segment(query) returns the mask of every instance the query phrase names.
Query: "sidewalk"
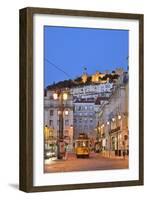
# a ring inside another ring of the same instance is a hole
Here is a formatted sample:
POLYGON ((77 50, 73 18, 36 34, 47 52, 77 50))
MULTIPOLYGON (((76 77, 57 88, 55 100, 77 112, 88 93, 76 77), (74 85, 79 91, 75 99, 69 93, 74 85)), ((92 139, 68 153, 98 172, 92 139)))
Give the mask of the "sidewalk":
POLYGON ((124 159, 128 160, 129 158, 128 154, 127 156, 126 154, 125 157, 123 155, 119 156, 116 156, 114 151, 104 151, 100 153, 103 157, 117 159, 124 159))

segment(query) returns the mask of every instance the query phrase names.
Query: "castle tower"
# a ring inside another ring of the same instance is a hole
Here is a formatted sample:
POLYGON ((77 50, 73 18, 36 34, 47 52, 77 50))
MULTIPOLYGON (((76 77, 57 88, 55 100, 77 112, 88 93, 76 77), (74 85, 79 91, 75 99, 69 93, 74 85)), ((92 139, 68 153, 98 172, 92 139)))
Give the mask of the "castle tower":
POLYGON ((83 84, 84 83, 86 83, 88 78, 87 72, 87 68, 85 67, 84 66, 84 71, 82 76, 81 76, 83 84))
POLYGON ((87 73, 84 72, 81 78, 82 78, 82 82, 85 83, 86 83, 88 78, 87 73))
POLYGON ((96 73, 92 75, 92 82, 97 82, 98 84, 99 80, 99 72, 97 70, 96 73))

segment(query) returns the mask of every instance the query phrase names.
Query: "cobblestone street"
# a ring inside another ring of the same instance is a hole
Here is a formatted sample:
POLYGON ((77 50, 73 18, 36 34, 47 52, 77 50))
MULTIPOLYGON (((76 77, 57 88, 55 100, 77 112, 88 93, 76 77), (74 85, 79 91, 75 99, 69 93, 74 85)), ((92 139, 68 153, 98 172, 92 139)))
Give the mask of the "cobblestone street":
POLYGON ((120 169, 124 169, 128 168, 128 158, 126 157, 125 159, 121 157, 114 157, 108 158, 110 157, 104 157, 103 155, 94 153, 91 153, 89 158, 76 158, 75 154, 69 152, 67 160, 57 160, 51 159, 45 160, 45 170, 44 168, 45 173, 56 172, 65 172, 78 171, 82 171, 101 170, 120 169))

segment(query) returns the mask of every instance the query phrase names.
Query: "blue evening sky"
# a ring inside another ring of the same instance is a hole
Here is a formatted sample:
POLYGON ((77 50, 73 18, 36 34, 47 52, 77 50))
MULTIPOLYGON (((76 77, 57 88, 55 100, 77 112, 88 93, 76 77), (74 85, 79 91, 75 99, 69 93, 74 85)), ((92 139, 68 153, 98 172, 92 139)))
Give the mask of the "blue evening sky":
POLYGON ((53 83, 53 82, 57 83, 59 81, 67 79, 73 79, 79 76, 83 73, 85 66, 87 69, 87 73, 90 75, 96 71, 103 72, 106 70, 112 71, 117 67, 123 67, 127 72, 127 67, 128 63, 127 59, 128 55, 128 48, 129 32, 126 30, 118 30, 102 29, 80 28, 58 27, 45 26, 44 29, 44 81, 45 87, 53 83))

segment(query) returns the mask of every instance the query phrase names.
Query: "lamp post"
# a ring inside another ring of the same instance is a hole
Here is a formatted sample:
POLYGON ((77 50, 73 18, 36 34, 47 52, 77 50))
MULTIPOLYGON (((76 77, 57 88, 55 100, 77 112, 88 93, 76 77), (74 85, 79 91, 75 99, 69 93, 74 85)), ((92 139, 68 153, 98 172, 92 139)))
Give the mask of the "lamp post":
POLYGON ((64 113, 64 101, 67 100, 68 96, 67 93, 60 90, 61 91, 57 91, 59 92, 53 94, 54 101, 55 100, 59 100, 59 114, 58 112, 59 116, 59 133, 57 141, 57 157, 58 159, 62 159, 64 154, 64 144, 63 137, 64 133, 63 135, 64 127, 64 115, 63 117, 64 113))
POLYGON ((98 154, 99 150, 99 132, 100 134, 99 130, 100 126, 99 128, 99 120, 95 129, 96 133, 96 139, 95 148, 95 152, 97 152, 98 154))
POLYGON ((107 122, 108 130, 107 128, 108 132, 109 140, 109 144, 108 149, 109 147, 109 156, 110 158, 111 145, 111 120, 108 120, 107 122))
POLYGON ((99 141, 99 121, 98 121, 96 129, 97 133, 97 137, 96 138, 98 143, 99 141))
POLYGON ((117 154, 119 156, 121 156, 120 141, 120 139, 121 131, 119 135, 119 133, 120 129, 122 131, 120 128, 120 124, 121 116, 122 115, 118 114, 117 119, 117 130, 118 128, 117 137, 117 151, 118 149, 117 154))

